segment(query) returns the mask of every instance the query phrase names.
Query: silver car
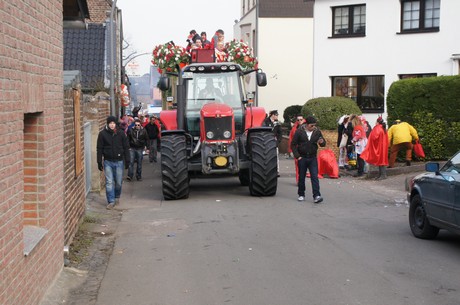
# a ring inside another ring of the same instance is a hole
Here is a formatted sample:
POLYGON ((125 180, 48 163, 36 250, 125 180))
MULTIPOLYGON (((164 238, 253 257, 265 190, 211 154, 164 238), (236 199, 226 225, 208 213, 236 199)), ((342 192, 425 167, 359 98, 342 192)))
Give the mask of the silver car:
POLYGON ((459 150, 441 169, 439 163, 430 162, 425 165, 425 169, 428 173, 421 174, 415 177, 410 181, 407 199, 410 204, 409 215, 409 222, 412 233, 415 237, 425 239, 434 239, 437 235, 440 229, 446 229, 460 235, 460 152, 459 150))

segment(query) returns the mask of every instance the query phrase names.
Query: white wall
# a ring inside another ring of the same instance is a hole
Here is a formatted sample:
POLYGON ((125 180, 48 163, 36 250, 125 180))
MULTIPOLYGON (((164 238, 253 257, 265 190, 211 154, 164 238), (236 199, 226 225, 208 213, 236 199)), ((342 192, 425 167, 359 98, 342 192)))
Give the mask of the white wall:
MULTIPOLYGON (((435 73, 439 75, 449 75, 458 74, 458 65, 454 64, 451 58, 453 54, 460 54, 460 19, 457 14, 460 10, 460 0, 441 0, 440 31, 432 33, 400 34, 400 0, 362 1, 321 0, 315 2, 314 65, 314 72, 313 97, 331 96, 331 83, 330 76, 351 75, 385 75, 385 92, 386 94, 392 82, 398 80, 398 74, 435 73), (366 37, 331 39, 332 31, 332 6, 359 4, 366 2, 366 37)), ((369 121, 373 124, 377 115, 366 115, 370 117, 369 121)))
POLYGON ((266 87, 259 87, 258 96, 258 105, 264 107, 267 112, 276 109, 280 114, 280 121, 284 120, 282 116, 285 108, 292 105, 304 105, 312 96, 313 47, 312 43, 313 39, 313 19, 309 18, 259 18, 258 25, 258 52, 259 66, 267 75, 268 83, 266 87))

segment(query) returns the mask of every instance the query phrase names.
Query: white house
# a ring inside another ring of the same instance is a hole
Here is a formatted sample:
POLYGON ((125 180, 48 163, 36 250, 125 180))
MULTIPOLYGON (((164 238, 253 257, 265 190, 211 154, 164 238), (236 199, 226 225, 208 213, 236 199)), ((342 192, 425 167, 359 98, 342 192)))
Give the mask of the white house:
MULTIPOLYGON (((242 19, 234 25, 235 38, 249 42, 254 48, 262 69, 268 74, 268 86, 257 90, 258 104, 268 110, 275 109, 282 113, 286 107, 297 104, 302 105, 311 98, 329 96, 347 96, 354 99, 372 125, 379 114, 387 115, 386 98, 389 87, 393 82, 404 78, 460 74, 460 19, 457 15, 460 10, 460 0, 315 0, 289 0, 285 1, 267 0, 241 0, 242 19)), ((251 83, 251 89, 256 87, 251 83)))
POLYGON ((460 43, 460 20, 459 16, 460 0, 375 0, 369 1, 341 0, 316 0, 314 10, 314 42, 313 97, 330 96, 347 96, 354 99, 372 125, 379 114, 387 115, 386 96, 391 83, 403 78, 447 75, 459 75, 460 43))
POLYGON ((313 52, 313 1, 297 0, 241 0, 241 20, 234 25, 234 38, 243 40, 253 47, 259 62, 259 67, 267 74, 268 86, 256 88, 253 76, 248 86, 248 91, 255 91, 257 105, 265 108, 267 112, 275 109, 279 111, 281 120, 284 109, 291 105, 302 105, 308 100, 312 98, 313 52))

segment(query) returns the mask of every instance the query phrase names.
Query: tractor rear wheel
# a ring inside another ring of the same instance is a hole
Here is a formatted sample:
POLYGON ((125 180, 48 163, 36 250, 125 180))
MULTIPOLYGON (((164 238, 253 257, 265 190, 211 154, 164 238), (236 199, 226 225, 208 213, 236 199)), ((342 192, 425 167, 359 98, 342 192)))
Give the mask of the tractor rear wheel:
POLYGON ((253 196, 272 196, 276 194, 277 188, 277 157, 276 140, 272 132, 255 132, 250 134, 251 152, 251 164, 249 174, 250 181, 249 186, 250 194, 253 196))
POLYGON ((188 166, 186 144, 186 139, 184 135, 177 134, 174 134, 161 137, 161 161, 162 183, 162 187, 163 195, 165 200, 172 200, 189 198, 189 183, 188 166))

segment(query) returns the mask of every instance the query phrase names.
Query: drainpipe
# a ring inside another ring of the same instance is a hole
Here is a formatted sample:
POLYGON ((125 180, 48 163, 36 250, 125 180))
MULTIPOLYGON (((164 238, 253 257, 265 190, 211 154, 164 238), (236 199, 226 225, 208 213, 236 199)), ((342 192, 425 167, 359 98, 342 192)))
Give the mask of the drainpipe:
POLYGON ((109 20, 110 26, 110 44, 109 48, 110 52, 110 97, 111 115, 114 116, 116 115, 115 96, 114 92, 115 72, 116 72, 115 67, 115 57, 114 53, 115 49, 114 43, 115 45, 115 41, 114 16, 114 12, 116 8, 116 6, 117 0, 113 0, 110 15, 110 22, 109 20))

